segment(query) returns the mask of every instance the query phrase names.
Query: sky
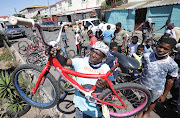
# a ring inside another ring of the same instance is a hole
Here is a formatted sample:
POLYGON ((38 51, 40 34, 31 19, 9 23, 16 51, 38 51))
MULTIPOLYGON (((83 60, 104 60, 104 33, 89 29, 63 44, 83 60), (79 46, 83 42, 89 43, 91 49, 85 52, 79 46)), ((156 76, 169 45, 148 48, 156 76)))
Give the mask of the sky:
POLYGON ((49 1, 50 6, 51 5, 54 4, 59 1, 60 1, 62 0, 0 0, 0 16, 10 16, 17 13, 15 11, 15 8, 18 14, 19 12, 19 11, 26 7, 30 6, 39 5, 48 5, 48 1, 49 1))

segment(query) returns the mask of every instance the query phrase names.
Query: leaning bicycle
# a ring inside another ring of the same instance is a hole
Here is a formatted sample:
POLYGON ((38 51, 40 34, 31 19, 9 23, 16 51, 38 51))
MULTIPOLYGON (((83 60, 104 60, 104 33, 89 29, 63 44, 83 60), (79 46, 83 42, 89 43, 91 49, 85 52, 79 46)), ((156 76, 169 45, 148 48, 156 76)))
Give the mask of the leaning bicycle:
MULTIPOLYGON (((61 76, 69 82, 74 87, 80 91, 85 97, 89 101, 101 105, 103 110, 102 109, 104 115, 107 111, 111 117, 126 117, 134 115, 142 111, 148 107, 151 102, 151 95, 149 91, 141 85, 134 83, 123 83, 115 85, 108 79, 108 76, 112 75, 112 73, 119 65, 119 63, 126 67, 134 69, 139 67, 139 63, 135 59, 124 56, 119 53, 114 51, 112 54, 118 58, 118 63, 113 66, 106 74, 90 74, 80 73, 63 67, 60 63, 58 59, 49 55, 49 58, 44 69, 36 65, 28 64, 21 65, 14 70, 12 77, 13 84, 17 92, 25 101, 34 106, 40 108, 45 109, 50 108, 57 104, 61 91, 56 80, 49 70, 50 70, 51 66, 54 66, 61 76), (97 87, 95 85, 88 89, 84 88, 84 86, 77 83, 70 75, 73 75, 78 77, 95 79, 100 78, 104 79, 108 82, 108 87, 101 92, 103 93, 96 93, 95 91, 97 87), (126 61, 128 63, 123 63, 126 61), (104 110, 105 108, 108 110, 104 110)), ((44 37, 41 27, 32 20, 23 19, 23 18, 10 17, 10 23, 14 24, 25 25, 33 25, 38 28, 42 39, 45 45, 49 47, 54 47, 60 40, 60 39, 62 29, 59 34, 59 38, 55 41, 51 41, 50 43, 46 43, 44 37)))

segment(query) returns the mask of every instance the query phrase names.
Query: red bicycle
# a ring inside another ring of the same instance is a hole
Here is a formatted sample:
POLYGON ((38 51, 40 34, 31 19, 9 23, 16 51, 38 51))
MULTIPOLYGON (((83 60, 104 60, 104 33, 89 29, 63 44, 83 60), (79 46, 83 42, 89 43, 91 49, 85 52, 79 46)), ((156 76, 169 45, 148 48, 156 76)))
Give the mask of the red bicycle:
MULTIPOLYGON (((39 108, 45 109, 53 107, 59 101, 60 95, 62 91, 60 89, 56 79, 54 77, 50 72, 51 66, 54 66, 61 76, 69 82, 70 84, 81 92, 89 102, 92 102, 101 105, 103 114, 107 113, 112 117, 124 117, 131 116, 143 111, 144 109, 148 107, 151 102, 151 95, 149 91, 141 85, 134 83, 122 83, 115 85, 108 79, 108 76, 111 75, 114 70, 118 67, 119 63, 129 68, 138 68, 140 64, 133 62, 137 62, 133 58, 127 57, 117 52, 112 53, 119 59, 118 63, 113 67, 105 74, 90 74, 80 73, 63 67, 55 57, 50 56, 44 68, 42 68, 36 65, 28 64, 21 65, 14 70, 12 77, 13 84, 18 93, 23 99, 23 100, 32 105, 39 108), (83 88, 84 85, 80 85, 69 75, 72 75, 84 78, 90 78, 94 79, 101 78, 106 80, 108 84, 108 88, 104 89, 101 93, 95 93, 96 85, 95 85, 89 89, 83 88)), ((17 18, 11 16, 9 20, 11 24, 28 25, 33 25, 37 27, 41 35, 41 37, 45 45, 51 47, 61 40, 60 39, 62 28, 61 29, 57 41, 53 41, 49 43, 49 44, 45 42, 44 36, 40 26, 33 21, 29 19, 17 18)))

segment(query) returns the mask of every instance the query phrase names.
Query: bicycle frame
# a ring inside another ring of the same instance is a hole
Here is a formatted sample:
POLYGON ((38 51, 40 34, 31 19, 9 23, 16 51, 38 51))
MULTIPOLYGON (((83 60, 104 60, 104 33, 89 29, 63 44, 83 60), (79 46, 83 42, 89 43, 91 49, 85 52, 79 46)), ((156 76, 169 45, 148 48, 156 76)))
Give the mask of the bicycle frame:
POLYGON ((112 67, 110 71, 109 71, 105 74, 89 74, 81 73, 65 68, 62 66, 61 65, 57 59, 53 57, 49 57, 49 58, 38 79, 36 84, 32 90, 30 91, 35 94, 38 87, 41 83, 42 85, 44 81, 45 81, 43 77, 47 71, 48 72, 50 69, 50 68, 52 64, 60 74, 64 78, 75 88, 82 92, 89 101, 90 102, 94 102, 89 99, 90 98, 92 98, 98 101, 93 103, 104 105, 104 104, 109 105, 120 108, 125 108, 126 106, 121 99, 114 89, 113 86, 113 84, 108 78, 109 75, 112 75, 112 71, 119 65, 118 63, 112 67), (93 93, 97 87, 95 85, 89 90, 86 89, 81 86, 83 85, 80 85, 72 78, 67 74, 73 75, 78 77, 87 78, 95 79, 100 78, 105 79, 107 82, 112 91, 113 91, 115 97, 116 95, 118 99, 119 99, 122 104, 122 106, 120 106, 107 102, 104 101, 97 98, 97 94, 98 95, 102 93, 93 93))
MULTIPOLYGON (((89 99, 92 98, 98 101, 93 103, 104 105, 109 105, 120 108, 126 108, 126 106, 122 100, 121 99, 116 92, 113 87, 113 83, 108 79, 108 76, 112 75, 112 73, 119 65, 119 63, 117 63, 105 74, 89 74, 81 73, 62 67, 62 66, 57 59, 51 56, 50 56, 46 64, 46 65, 43 69, 39 76, 37 81, 33 89, 31 90, 33 94, 35 94, 37 89, 38 89, 39 85, 44 83, 45 79, 43 76, 46 75, 47 71, 48 73, 52 64, 62 76, 63 77, 74 87, 84 94, 85 96, 89 101, 90 102, 94 102, 89 99), (105 79, 107 82, 110 88, 113 92, 114 93, 113 96, 115 96, 119 99, 122 104, 122 106, 120 106, 110 103, 104 101, 97 98, 97 95, 101 93, 93 93, 97 87, 95 85, 89 90, 87 90, 80 85, 72 78, 67 74, 70 74, 78 77, 95 79, 100 78, 105 79)), ((61 37, 61 33, 63 28, 61 28, 60 32, 59 30, 59 34, 57 40, 55 41, 50 42, 49 44, 45 42, 45 38, 43 32, 40 25, 35 23, 35 22, 30 19, 29 20, 21 18, 17 18, 17 16, 14 20, 12 16, 12 24, 17 24, 19 23, 21 25, 30 25, 30 26, 34 25, 38 30, 40 34, 42 40, 45 45, 50 47, 51 45, 52 47, 54 46, 60 41, 61 37), (15 22, 18 21, 20 22, 15 22)))

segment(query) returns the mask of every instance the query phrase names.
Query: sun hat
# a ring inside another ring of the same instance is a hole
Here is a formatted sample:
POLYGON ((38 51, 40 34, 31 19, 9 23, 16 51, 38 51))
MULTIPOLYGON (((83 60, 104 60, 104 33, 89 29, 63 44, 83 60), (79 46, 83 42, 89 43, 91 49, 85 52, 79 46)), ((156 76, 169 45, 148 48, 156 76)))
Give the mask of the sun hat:
POLYGON ((92 47, 92 49, 96 49, 100 51, 106 55, 107 56, 109 52, 109 48, 105 43, 101 41, 97 41, 92 47))
POLYGON ((147 21, 150 23, 152 23, 152 19, 151 18, 147 18, 147 21))

